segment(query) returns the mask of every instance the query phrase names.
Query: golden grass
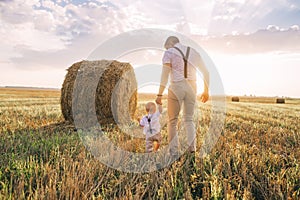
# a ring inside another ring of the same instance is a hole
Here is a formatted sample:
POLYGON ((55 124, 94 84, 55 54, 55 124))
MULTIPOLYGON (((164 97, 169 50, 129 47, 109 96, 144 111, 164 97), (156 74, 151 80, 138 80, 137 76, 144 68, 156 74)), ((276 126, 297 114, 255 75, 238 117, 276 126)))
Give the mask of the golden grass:
POLYGON ((77 119, 77 124, 81 123, 81 127, 89 127, 93 126, 98 122, 103 125, 109 123, 128 123, 129 119, 135 114, 137 103, 137 84, 134 72, 132 66, 128 63, 119 62, 115 60, 101 60, 89 61, 85 60, 73 64, 72 66, 68 68, 66 76, 61 89, 61 109, 65 120, 73 122, 74 118, 72 110, 76 107, 77 119), (93 112, 89 112, 95 109, 96 117, 91 116, 93 112), (111 104, 114 107, 118 107, 118 111, 113 111, 111 104), (83 101, 87 103, 84 106, 82 103, 83 101), (124 102, 130 102, 125 104, 124 102))
MULTIPOLYGON (((280 105, 272 103, 257 103, 252 101, 236 103, 227 102, 227 113, 223 132, 211 154, 202 159, 196 159, 196 170, 190 173, 185 162, 181 159, 171 166, 156 172, 139 174, 121 172, 107 167, 96 160, 84 147, 77 133, 70 124, 64 123, 60 109, 60 95, 58 91, 48 91, 0 89, 0 199, 184 199, 300 199, 300 123, 300 107, 299 100, 290 99, 284 104, 280 105)), ((130 140, 113 128, 106 128, 115 142, 136 152, 143 151, 144 147, 143 140, 130 140)), ((197 147, 200 148, 203 132, 208 129, 210 108, 210 104, 200 104, 201 115, 197 132, 198 142, 197 147)), ((138 115, 143 115, 144 110, 143 103, 156 97, 143 95, 138 98, 142 101, 138 108, 138 115)), ((166 144, 166 130, 163 130, 164 144, 166 144)))

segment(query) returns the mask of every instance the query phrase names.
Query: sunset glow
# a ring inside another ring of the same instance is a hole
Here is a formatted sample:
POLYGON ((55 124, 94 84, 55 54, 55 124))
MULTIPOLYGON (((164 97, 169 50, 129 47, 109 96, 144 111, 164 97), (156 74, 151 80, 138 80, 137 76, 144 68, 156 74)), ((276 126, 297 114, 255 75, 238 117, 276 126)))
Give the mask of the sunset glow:
MULTIPOLYGON (((88 58, 89 54, 104 41, 121 33, 142 28, 157 28, 170 30, 183 34, 195 41, 206 51, 213 61, 222 79, 226 95, 288 96, 293 97, 300 97, 300 90, 296 87, 300 85, 300 80, 297 76, 300 72, 300 33, 298 20, 300 16, 300 5, 299 1, 283 0, 249 1, 245 0, 225 1, 202 1, 196 2, 192 0, 164 2, 158 0, 152 1, 122 1, 114 0, 110 1, 92 0, 26 0, 22 5, 15 1, 0 1, 1 16, 0 21, 0 36, 1 42, 0 65, 2 72, 0 76, 0 86, 26 86, 60 88, 66 73, 66 69, 74 63, 88 58)), ((160 64, 163 49, 159 51, 152 50, 135 58, 125 59, 134 66, 153 64, 160 64)))

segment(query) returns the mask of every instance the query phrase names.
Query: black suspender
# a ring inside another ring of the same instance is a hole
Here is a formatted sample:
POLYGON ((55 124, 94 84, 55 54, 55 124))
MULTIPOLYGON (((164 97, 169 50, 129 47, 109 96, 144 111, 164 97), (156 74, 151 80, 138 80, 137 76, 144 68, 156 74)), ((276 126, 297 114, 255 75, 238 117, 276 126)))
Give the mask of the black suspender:
POLYGON ((149 124, 149 127, 151 135, 152 135, 152 131, 151 122, 151 117, 147 116, 146 117, 149 124))
POLYGON ((174 46, 175 49, 179 51, 182 56, 184 63, 184 78, 187 78, 187 65, 190 49, 190 47, 187 47, 187 49, 186 56, 184 56, 183 52, 177 47, 174 46))

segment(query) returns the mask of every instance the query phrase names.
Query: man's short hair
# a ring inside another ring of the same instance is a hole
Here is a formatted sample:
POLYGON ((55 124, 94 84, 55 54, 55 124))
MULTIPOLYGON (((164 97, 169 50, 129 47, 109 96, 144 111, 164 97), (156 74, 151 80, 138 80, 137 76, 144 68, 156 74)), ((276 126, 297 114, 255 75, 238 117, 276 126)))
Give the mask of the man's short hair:
POLYGON ((179 39, 175 36, 169 36, 166 41, 164 45, 164 46, 166 49, 172 47, 174 47, 175 44, 179 43, 179 39))

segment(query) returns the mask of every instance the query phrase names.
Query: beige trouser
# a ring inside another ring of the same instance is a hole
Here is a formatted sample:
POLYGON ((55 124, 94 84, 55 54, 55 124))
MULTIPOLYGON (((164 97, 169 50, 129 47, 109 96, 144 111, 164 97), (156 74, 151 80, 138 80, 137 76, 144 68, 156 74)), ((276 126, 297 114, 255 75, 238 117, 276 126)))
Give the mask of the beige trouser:
POLYGON ((195 106, 196 100, 196 81, 187 81, 185 80, 177 82, 172 82, 169 88, 168 93, 168 108, 167 108, 169 120, 168 123, 168 136, 170 148, 170 154, 174 155, 178 154, 178 150, 179 142, 177 130, 178 117, 183 104, 183 119, 187 140, 187 147, 180 147, 186 149, 191 152, 196 150, 196 137, 195 128, 193 120, 195 106))

